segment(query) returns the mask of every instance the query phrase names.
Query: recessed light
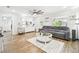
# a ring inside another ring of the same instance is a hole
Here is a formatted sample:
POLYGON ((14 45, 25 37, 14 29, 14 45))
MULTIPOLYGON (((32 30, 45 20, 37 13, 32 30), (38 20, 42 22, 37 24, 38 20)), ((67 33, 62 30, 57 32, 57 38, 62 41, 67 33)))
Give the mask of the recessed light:
POLYGON ((10 6, 5 6, 8 8, 10 8, 10 6))
POLYGON ((16 12, 13 8, 12 12, 16 12))
POLYGON ((26 14, 22 14, 22 16, 26 16, 26 14))
POLYGON ((63 8, 67 8, 67 6, 63 6, 63 8))

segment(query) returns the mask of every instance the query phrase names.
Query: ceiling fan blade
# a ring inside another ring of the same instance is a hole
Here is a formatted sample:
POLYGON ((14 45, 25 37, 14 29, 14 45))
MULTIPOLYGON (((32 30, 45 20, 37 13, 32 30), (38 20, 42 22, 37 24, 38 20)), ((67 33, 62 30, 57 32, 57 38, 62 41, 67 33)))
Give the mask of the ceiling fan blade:
POLYGON ((39 12, 41 12, 41 10, 36 11, 39 12))
POLYGON ((37 14, 37 15, 45 13, 41 10, 33 9, 34 10, 29 10, 29 13, 32 15, 37 14))

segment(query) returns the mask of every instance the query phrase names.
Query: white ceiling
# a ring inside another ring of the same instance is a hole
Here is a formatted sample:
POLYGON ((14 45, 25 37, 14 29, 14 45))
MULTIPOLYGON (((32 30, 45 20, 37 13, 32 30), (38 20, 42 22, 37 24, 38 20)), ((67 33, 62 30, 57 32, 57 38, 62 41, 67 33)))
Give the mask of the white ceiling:
POLYGON ((61 6, 12 6, 9 8, 8 8, 5 6, 0 6, 0 13, 7 12, 13 12, 17 11, 15 12, 27 13, 29 9, 30 10, 36 9, 40 10, 39 9, 44 11, 46 13, 44 14, 49 13, 54 14, 65 11, 71 10, 72 6, 65 6, 67 7, 61 6))

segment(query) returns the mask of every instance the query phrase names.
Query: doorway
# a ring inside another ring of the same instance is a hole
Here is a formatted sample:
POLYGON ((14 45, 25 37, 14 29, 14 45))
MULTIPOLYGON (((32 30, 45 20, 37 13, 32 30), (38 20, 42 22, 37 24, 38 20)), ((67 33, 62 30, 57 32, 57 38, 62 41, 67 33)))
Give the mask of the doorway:
POLYGON ((12 30, 12 26, 13 22, 12 24, 13 17, 9 15, 2 15, 0 18, 0 22, 1 34, 4 36, 0 37, 0 52, 5 52, 6 46, 6 44, 10 42, 12 40, 13 40, 12 30))

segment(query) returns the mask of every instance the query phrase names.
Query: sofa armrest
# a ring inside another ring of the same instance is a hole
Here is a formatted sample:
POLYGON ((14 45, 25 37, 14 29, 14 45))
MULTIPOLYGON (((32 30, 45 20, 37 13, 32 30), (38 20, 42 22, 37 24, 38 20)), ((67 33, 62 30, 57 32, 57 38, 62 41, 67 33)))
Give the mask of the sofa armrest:
POLYGON ((65 32, 65 39, 68 39, 68 41, 70 37, 70 33, 69 32, 65 32))

